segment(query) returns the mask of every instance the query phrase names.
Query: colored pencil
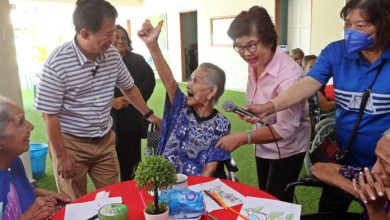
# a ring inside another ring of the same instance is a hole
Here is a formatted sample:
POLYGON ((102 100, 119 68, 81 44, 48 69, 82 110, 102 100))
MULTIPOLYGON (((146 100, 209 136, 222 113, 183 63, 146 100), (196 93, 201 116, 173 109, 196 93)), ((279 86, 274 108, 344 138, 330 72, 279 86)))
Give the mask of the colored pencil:
POLYGON ((221 204, 210 194, 210 191, 204 190, 205 194, 215 202, 219 205, 221 204))
POLYGON ((143 206, 144 208, 146 204, 145 201, 143 194, 141 191, 138 191, 141 198, 141 199, 143 206))
POLYGON ((223 200, 218 194, 219 193, 213 192, 211 192, 211 195, 214 195, 216 200, 219 201, 221 206, 228 210, 229 210, 234 213, 240 217, 245 220, 250 220, 250 219, 243 215, 227 205, 223 200))
POLYGON ((210 214, 207 214, 209 218, 211 218, 213 220, 218 220, 218 219, 210 214))

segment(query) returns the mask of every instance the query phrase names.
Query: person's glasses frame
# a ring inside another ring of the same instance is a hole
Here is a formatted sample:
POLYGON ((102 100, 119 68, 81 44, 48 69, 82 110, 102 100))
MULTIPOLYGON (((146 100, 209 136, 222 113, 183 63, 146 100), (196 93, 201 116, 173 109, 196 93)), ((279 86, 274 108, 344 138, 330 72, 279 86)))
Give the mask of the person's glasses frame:
POLYGON ((245 51, 246 50, 251 53, 255 53, 257 50, 257 45, 262 41, 260 40, 259 40, 255 42, 251 42, 244 46, 237 45, 235 42, 233 45, 233 47, 236 52, 240 54, 243 54, 245 51))
POLYGON ((121 42, 125 43, 128 42, 127 38, 125 37, 117 37, 115 38, 117 42, 121 42))

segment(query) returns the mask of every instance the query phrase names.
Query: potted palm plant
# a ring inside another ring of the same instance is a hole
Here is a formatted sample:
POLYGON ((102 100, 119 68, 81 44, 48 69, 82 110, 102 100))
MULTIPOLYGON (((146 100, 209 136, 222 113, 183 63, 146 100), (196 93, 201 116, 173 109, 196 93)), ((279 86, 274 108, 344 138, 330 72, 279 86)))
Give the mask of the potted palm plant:
POLYGON ((145 209, 145 218, 148 220, 152 216, 159 215, 163 214, 161 219, 168 219, 168 208, 166 203, 159 203, 159 196, 158 192, 166 189, 170 187, 176 183, 176 173, 175 169, 171 163, 161 156, 149 156, 139 164, 135 173, 135 179, 137 187, 149 191, 153 191, 154 197, 153 202, 148 202, 145 209))

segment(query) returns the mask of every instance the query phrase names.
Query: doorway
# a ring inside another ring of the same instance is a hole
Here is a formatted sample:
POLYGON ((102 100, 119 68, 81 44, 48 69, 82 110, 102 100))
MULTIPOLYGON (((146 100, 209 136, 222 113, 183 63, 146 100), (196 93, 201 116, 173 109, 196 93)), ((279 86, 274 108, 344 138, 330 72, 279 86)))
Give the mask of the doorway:
POLYGON ((181 39, 181 51, 182 81, 188 81, 192 72, 197 68, 198 64, 198 52, 197 17, 197 11, 192 11, 188 12, 184 12, 180 13, 180 27, 181 35, 180 33, 181 39))

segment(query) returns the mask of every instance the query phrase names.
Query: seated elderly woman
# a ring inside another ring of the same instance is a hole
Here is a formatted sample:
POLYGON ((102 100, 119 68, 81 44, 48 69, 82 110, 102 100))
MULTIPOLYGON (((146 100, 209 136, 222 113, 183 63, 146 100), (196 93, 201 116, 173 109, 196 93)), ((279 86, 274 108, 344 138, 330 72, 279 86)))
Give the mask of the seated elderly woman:
POLYGON ((332 163, 316 163, 310 170, 312 174, 322 181, 333 186, 340 188, 355 197, 364 206, 370 220, 381 220, 390 219, 390 137, 390 128, 383 134, 382 138, 378 141, 375 151, 377 158, 376 162, 370 171, 368 168, 358 168, 350 166, 343 166, 332 163))
POLYGON ((223 93, 225 81, 225 73, 218 67, 210 63, 202 63, 192 74, 187 86, 187 92, 188 96, 181 92, 168 65, 165 60, 159 47, 157 40, 161 30, 162 24, 161 21, 155 29, 151 24, 147 19, 138 33, 140 38, 144 41, 150 52, 159 75, 167 91, 167 97, 164 111, 163 122, 157 153, 161 154, 175 166, 177 172, 192 176, 194 175, 213 176, 216 170, 219 161, 230 159, 230 154, 223 150, 214 147, 219 138, 229 133, 230 129, 230 124, 228 120, 213 107, 223 93))
POLYGON ((27 219, 46 219, 52 216, 55 212, 61 208, 64 203, 69 202, 69 198, 63 195, 37 188, 33 189, 26 175, 21 161, 18 156, 29 149, 29 138, 33 125, 25 119, 23 110, 13 103, 0 95, 0 219, 4 220, 27 219))

